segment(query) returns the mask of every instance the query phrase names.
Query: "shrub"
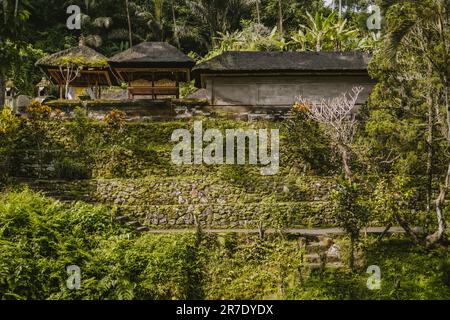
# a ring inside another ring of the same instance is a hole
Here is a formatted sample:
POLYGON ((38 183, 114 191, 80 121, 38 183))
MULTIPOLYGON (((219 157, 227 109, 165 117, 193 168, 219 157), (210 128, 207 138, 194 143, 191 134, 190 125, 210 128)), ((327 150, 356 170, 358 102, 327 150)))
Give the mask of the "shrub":
POLYGON ((75 160, 70 158, 65 158, 55 163, 55 174, 58 179, 69 180, 78 180, 89 179, 91 176, 90 170, 86 166, 86 165, 75 160))
POLYGON ((27 190, 20 192, 1 194, 0 205, 0 240, 2 244, 0 248, 0 299, 47 299, 53 294, 59 292, 67 280, 66 266, 74 264, 78 265, 82 268, 92 255, 92 250, 97 246, 100 239, 126 232, 127 229, 112 221, 110 212, 102 207, 78 203, 67 206, 59 202, 44 197, 27 190))
POLYGON ((14 148, 15 140, 17 137, 17 133, 21 122, 19 118, 14 115, 12 110, 8 107, 4 107, 0 115, 0 142, 1 140, 0 149, 0 184, 6 180, 9 170, 8 162, 9 160, 10 154, 14 148))
POLYGON ((42 104, 41 102, 35 100, 30 103, 26 109, 26 111, 31 119, 40 120, 47 119, 50 117, 52 110, 51 108, 47 106, 42 104))
POLYGON ((103 207, 79 203, 68 206, 27 190, 20 192, 2 194, 0 201, 0 290, 0 299, 195 299, 202 298, 202 284, 203 260, 199 241, 195 235, 154 235, 136 236, 131 230, 112 219, 112 212, 103 207), (81 289, 72 291, 66 288, 67 273, 65 268, 70 265, 78 265, 82 273, 81 289))
POLYGON ((116 130, 122 130, 124 127, 126 118, 126 114, 124 111, 117 109, 113 109, 108 113, 104 119, 105 123, 113 129, 116 130))
POLYGON ((349 236, 351 241, 350 245, 349 264, 351 269, 354 269, 354 248, 359 238, 361 229, 366 226, 369 220, 369 214, 367 209, 362 204, 360 186, 355 183, 351 183, 346 180, 343 180, 339 182, 338 188, 332 191, 331 196, 333 203, 333 209, 337 225, 342 228, 349 236))

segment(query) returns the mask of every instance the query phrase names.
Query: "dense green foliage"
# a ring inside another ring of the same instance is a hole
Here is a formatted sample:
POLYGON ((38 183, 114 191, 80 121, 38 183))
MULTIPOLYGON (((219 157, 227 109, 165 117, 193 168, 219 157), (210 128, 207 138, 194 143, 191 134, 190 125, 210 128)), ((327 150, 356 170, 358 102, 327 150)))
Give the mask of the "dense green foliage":
POLYGON ((0 207, 1 256, 0 269, 0 299, 66 299, 70 298, 95 299, 182 299, 200 297, 194 286, 199 286, 202 259, 198 256, 195 237, 191 236, 138 236, 129 229, 112 219, 112 213, 104 208, 78 203, 69 207, 26 191, 18 193, 9 193, 2 196, 0 207), (82 271, 83 289, 72 293, 65 287, 66 269, 68 265, 78 265, 82 271))
POLYGON ((80 203, 68 206, 26 190, 18 192, 8 192, 2 195, 0 206, 0 299, 223 299, 388 299, 448 299, 450 295, 450 257, 448 251, 439 250, 427 253, 416 249, 404 240, 394 240, 374 245, 369 238, 357 273, 351 273, 345 269, 337 271, 309 271, 308 267, 301 264, 298 240, 270 236, 265 241, 248 235, 244 237, 233 234, 218 236, 200 234, 172 235, 139 234, 115 222, 110 211, 104 208, 80 203), (369 291, 365 283, 368 277, 364 269, 371 264, 380 265, 382 272, 382 290, 369 291), (78 265, 81 270, 81 289, 69 290, 65 284, 70 275, 65 271, 68 265, 78 265))
MULTIPOLYGON (((424 194, 426 199, 422 202, 416 201, 415 210, 426 211, 427 220, 432 219, 438 223, 432 226, 425 224, 427 242, 432 243, 439 239, 445 238, 446 222, 443 213, 449 188, 450 169, 448 151, 450 144, 449 100, 448 91, 450 45, 449 8, 449 1, 431 0, 422 2, 408 1, 403 2, 381 1, 384 5, 386 21, 384 43, 374 56, 370 65, 370 73, 379 80, 370 98, 370 115, 367 120, 363 134, 362 143, 370 148, 368 158, 377 158, 377 162, 369 161, 372 170, 377 174, 389 173, 401 177, 410 175, 415 177, 396 190, 402 189, 407 192, 408 187, 419 189, 419 179, 426 179, 424 194), (434 210, 434 218, 430 213, 434 210)), ((397 214, 397 222, 409 228, 403 212, 402 218, 397 214)), ((421 241, 423 236, 409 232, 416 241, 421 241)))
POLYGON ((344 1, 345 17, 339 21, 330 6, 325 6, 324 1, 262 0, 253 1, 243 0, 156 0, 152 1, 142 0, 119 1, 111 6, 111 0, 76 0, 69 3, 56 0, 4 0, 0 10, 0 24, 7 27, 0 29, 0 88, 4 78, 13 78, 21 93, 31 95, 35 92, 33 87, 39 80, 41 76, 40 70, 33 68, 34 63, 45 54, 51 54, 66 48, 78 45, 80 40, 109 57, 130 47, 130 30, 132 45, 145 41, 166 41, 201 60, 209 58, 225 50, 372 50, 375 37, 366 27, 365 20, 368 16, 365 10, 371 3, 352 0, 344 1), (78 5, 81 10, 81 30, 69 30, 65 24, 69 16, 66 12, 69 5, 78 5), (132 26, 129 30, 128 20, 132 26), (127 14, 127 2, 129 18, 127 14))
MULTIPOLYGON (((0 299, 256 299, 450 299, 450 260, 448 248, 448 233, 450 178, 450 113, 448 90, 450 46, 449 0, 376 0, 383 10, 383 27, 380 33, 369 32, 365 26, 369 1, 344 1, 347 9, 341 18, 321 1, 275 0, 188 0, 120 1, 113 7, 110 0, 72 1, 82 8, 82 31, 70 31, 66 26, 66 2, 55 0, 3 0, 0 11, 0 104, 5 78, 13 78, 20 93, 32 94, 40 75, 33 63, 42 56, 83 42, 109 57, 141 41, 168 41, 201 62, 227 50, 314 51, 337 51, 362 50, 374 53, 368 72, 378 81, 366 106, 361 108, 343 157, 339 160, 339 147, 329 134, 330 127, 308 118, 308 105, 303 105, 288 120, 246 122, 215 117, 203 118, 205 128, 279 128, 281 135, 281 165, 279 178, 262 179, 253 166, 175 166, 170 160, 170 137, 174 129, 192 129, 192 119, 155 122, 127 122, 125 113, 116 107, 101 121, 88 117, 88 110, 64 104, 64 111, 34 102, 27 109, 28 117, 16 118, 7 107, 0 113, 0 188, 4 189, 0 195, 0 299), (298 240, 283 235, 283 229, 294 226, 332 226, 341 226, 346 235, 337 239, 350 268, 310 270, 302 261, 303 252, 298 240), (11 191, 16 177, 31 179, 57 179, 77 187, 71 200, 97 194, 109 207, 77 201, 62 203, 27 190, 11 191), (176 210, 187 209, 199 231, 195 234, 159 235, 140 233, 115 219, 120 213, 159 227, 183 220, 176 210), (228 226, 259 228, 260 237, 228 235, 214 236, 201 233, 201 228, 213 215, 228 226), (368 225, 404 227, 405 235, 372 237, 360 235, 368 225), (79 265, 82 272, 82 289, 71 291, 66 286, 66 266, 79 265), (367 290, 365 268, 378 264, 382 272, 381 290, 367 290), (211 200, 224 210, 214 212, 206 207, 211 200), (264 234, 265 228, 274 228, 277 234, 264 234)), ((192 86, 184 83, 184 92, 191 92, 192 86)))
MULTIPOLYGON (((39 168, 27 172, 27 176, 40 175, 44 177, 48 173, 46 169, 54 161, 59 162, 59 169, 71 164, 69 158, 78 163, 75 172, 83 171, 96 178, 124 178, 143 177, 151 175, 161 175, 174 176, 182 172, 186 174, 196 170, 200 172, 219 171, 226 179, 228 170, 237 176, 228 178, 240 178, 234 167, 230 171, 227 165, 176 166, 171 162, 170 153, 174 145, 171 141, 172 132, 176 129, 184 128, 193 130, 193 121, 175 120, 160 122, 126 122, 124 113, 118 110, 110 111, 102 121, 90 119, 85 109, 75 108, 71 117, 57 110, 51 113, 51 108, 34 102, 28 109, 31 117, 14 120, 20 127, 7 135, 6 131, 2 136, 6 140, 10 139, 11 143, 5 146, 5 151, 10 155, 11 175, 18 174, 26 163, 27 155, 39 157, 44 165, 39 168)), ((282 149, 280 163, 282 174, 300 172, 306 175, 332 175, 338 171, 326 138, 316 124, 305 125, 303 117, 292 121, 264 121, 250 122, 217 118, 204 118, 200 117, 195 120, 202 121, 204 129, 215 128, 220 130, 244 128, 252 129, 267 128, 278 128, 283 142, 279 145, 282 149), (316 141, 312 146, 311 141, 316 141)), ((257 168, 246 166, 240 172, 242 178, 251 178, 250 175, 257 175, 257 168), (244 175, 247 170, 249 175, 244 175)), ((71 176, 68 169, 66 174, 62 173, 58 178, 67 179, 81 179, 78 175, 71 176)), ((10 126, 7 119, 0 118, 0 126, 10 126)))

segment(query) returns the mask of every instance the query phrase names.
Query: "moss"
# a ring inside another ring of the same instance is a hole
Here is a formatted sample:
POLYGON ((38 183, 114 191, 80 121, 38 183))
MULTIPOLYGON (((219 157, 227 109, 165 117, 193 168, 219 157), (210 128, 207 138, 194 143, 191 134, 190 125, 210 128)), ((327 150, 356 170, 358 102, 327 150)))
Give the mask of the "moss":
MULTIPOLYGON (((266 221, 267 227, 294 226, 328 226, 333 224, 327 202, 329 191, 333 188, 334 178, 332 174, 326 176, 302 175, 304 162, 294 147, 298 141, 290 139, 289 130, 285 123, 268 121, 250 122, 229 119, 201 118, 204 129, 215 128, 223 131, 230 128, 279 128, 282 136, 280 174, 276 176, 261 176, 258 167, 247 165, 242 166, 216 165, 173 165, 170 154, 174 144, 170 142, 173 130, 183 128, 192 130, 193 122, 181 120, 146 122, 126 122, 116 128, 104 121, 93 120, 86 117, 80 120, 78 108, 74 122, 49 119, 38 125, 42 130, 39 140, 40 149, 36 150, 36 139, 34 127, 25 125, 18 135, 23 149, 13 151, 10 162, 14 165, 12 172, 16 177, 48 179, 48 183, 34 185, 35 190, 45 190, 49 195, 66 200, 86 199, 112 206, 119 206, 124 213, 137 218, 143 223, 153 227, 165 228, 178 227, 192 227, 196 219, 206 226, 221 228, 234 227, 256 228, 258 221, 266 221), (71 180, 90 179, 86 185, 68 182, 54 184, 55 179, 71 180)), ((74 109, 78 102, 64 101, 74 109)))

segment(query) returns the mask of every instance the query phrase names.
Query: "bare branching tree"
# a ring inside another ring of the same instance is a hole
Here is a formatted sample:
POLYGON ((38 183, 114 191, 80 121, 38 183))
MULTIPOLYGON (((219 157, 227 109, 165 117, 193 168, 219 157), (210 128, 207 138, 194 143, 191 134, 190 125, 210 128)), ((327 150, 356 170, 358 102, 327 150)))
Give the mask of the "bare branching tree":
MULTIPOLYGON (((61 77, 64 81, 64 98, 68 98, 70 84, 78 78, 83 67, 87 63, 83 57, 61 57, 58 62, 60 74, 61 77)), ((60 92, 60 98, 63 99, 62 92, 60 92)))
POLYGON ((72 64, 67 64, 64 66, 60 66, 59 68, 61 77, 63 78, 65 84, 64 85, 64 96, 67 100, 68 98, 70 82, 71 84, 79 75, 81 70, 79 66, 72 64))
POLYGON ((323 99, 320 101, 311 101, 303 97, 298 97, 298 104, 306 109, 310 118, 324 125, 326 129, 326 133, 330 138, 339 151, 341 158, 344 172, 348 180, 352 182, 352 172, 350 167, 351 149, 351 144, 353 143, 358 123, 356 117, 355 108, 360 94, 365 88, 357 86, 352 89, 352 92, 347 92, 337 97, 330 99, 323 99))

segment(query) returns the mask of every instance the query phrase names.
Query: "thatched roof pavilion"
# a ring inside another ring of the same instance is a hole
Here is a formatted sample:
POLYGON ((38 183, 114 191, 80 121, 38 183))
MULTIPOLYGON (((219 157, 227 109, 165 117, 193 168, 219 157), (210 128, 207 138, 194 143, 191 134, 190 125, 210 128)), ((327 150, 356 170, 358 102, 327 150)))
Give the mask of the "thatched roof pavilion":
POLYGON ((92 49, 83 45, 70 48, 42 58, 35 63, 47 76, 52 82, 60 87, 60 92, 62 97, 62 87, 66 85, 68 77, 74 77, 69 86, 83 88, 94 87, 119 85, 118 81, 110 69, 106 57, 92 49))
POLYGON ((122 81, 128 84, 130 99, 137 95, 149 95, 156 99, 157 95, 170 96, 179 96, 179 82, 186 81, 190 81, 190 74, 191 68, 196 64, 193 60, 173 46, 164 42, 144 42, 116 55, 108 60, 110 65, 113 70, 122 81))

